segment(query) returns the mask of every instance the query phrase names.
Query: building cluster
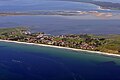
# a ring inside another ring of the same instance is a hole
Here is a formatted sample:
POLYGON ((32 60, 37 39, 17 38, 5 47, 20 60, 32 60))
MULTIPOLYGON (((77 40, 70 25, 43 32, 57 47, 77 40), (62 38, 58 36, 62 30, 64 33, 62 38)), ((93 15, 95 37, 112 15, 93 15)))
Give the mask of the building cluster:
POLYGON ((32 33, 28 31, 22 30, 18 32, 11 32, 11 34, 9 34, 13 37, 9 37, 9 36, 5 39, 10 40, 12 40, 25 42, 34 43, 43 44, 52 45, 59 46, 68 47, 81 49, 90 50, 95 50, 96 47, 101 44, 100 42, 101 40, 97 38, 93 38, 90 36, 86 34, 82 34, 78 35, 77 34, 61 35, 55 36, 48 34, 42 33, 44 32, 40 33, 32 33), (19 32, 19 36, 18 34, 19 32))

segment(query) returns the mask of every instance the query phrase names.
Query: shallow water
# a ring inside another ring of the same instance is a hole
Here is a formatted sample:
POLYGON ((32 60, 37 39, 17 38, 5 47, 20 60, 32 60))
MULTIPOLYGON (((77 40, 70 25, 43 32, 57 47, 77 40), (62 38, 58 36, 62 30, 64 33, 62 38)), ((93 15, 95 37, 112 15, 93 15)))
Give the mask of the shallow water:
MULTIPOLYGON (((106 19, 103 18, 105 17, 98 17, 100 18, 90 15, 72 16, 53 16, 49 15, 45 16, 39 15, 41 16, 35 16, 29 15, 31 16, 0 16, 0 28, 4 27, 8 27, 25 26, 29 26, 32 30, 33 31, 37 31, 44 32, 50 34, 56 35, 63 34, 77 34, 81 33, 102 34, 119 34, 120 28, 120 22, 119 24, 120 17, 118 16, 114 16, 110 18, 106 19)), ((78 2, 64 1, 40 0, 4 0, 0 0, 0 11, 3 12, 11 12, 15 11, 19 12, 35 11, 43 10, 47 11, 48 10, 69 11, 73 10, 74 11, 96 11, 96 10, 100 12, 111 12, 118 13, 118 11, 114 11, 98 10, 98 6, 96 6, 92 4, 82 3, 78 2), (13 4, 14 3, 16 4, 13 4)))
POLYGON ((100 34, 119 34, 120 28, 120 23, 118 18, 118 20, 116 19, 117 20, 111 19, 112 20, 106 19, 88 19, 88 17, 85 18, 87 19, 82 19, 82 18, 78 16, 79 17, 75 17, 65 16, 67 17, 59 16, 4 16, 6 17, 2 16, 4 17, 0 17, 0 25, 1 29, 3 27, 8 27, 25 26, 29 26, 33 32, 34 31, 44 32, 46 33, 55 35, 66 34, 78 34, 83 33, 100 34))

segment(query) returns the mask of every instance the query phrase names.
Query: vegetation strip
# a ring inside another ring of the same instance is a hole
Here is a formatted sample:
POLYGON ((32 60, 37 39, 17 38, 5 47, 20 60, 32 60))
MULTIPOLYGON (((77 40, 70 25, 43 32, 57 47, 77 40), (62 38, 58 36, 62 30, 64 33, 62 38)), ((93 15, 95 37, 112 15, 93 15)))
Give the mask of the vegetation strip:
POLYGON ((78 51, 86 51, 96 53, 100 53, 105 52, 105 54, 114 55, 119 55, 120 53, 120 36, 119 34, 113 35, 98 35, 82 34, 76 34, 60 35, 56 36, 48 34, 46 34, 43 32, 39 32, 33 33, 29 30, 27 29, 29 28, 20 27, 16 27, 18 28, 8 28, 0 29, 0 39, 1 39, 0 41, 7 41, 9 42, 14 41, 18 43, 19 43, 35 44, 35 45, 37 44, 41 46, 46 46, 51 47, 51 46, 53 47, 54 46, 58 48, 65 48, 78 51))

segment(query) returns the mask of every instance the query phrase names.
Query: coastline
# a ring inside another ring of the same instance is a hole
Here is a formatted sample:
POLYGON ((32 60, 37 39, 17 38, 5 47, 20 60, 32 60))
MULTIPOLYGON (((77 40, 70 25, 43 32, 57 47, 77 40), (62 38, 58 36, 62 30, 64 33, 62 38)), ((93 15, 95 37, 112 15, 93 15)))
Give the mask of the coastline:
POLYGON ((104 9, 103 7, 99 6, 98 5, 98 9, 101 10, 105 10, 110 11, 112 9, 104 9))
POLYGON ((118 54, 109 53, 97 51, 93 51, 80 49, 71 48, 67 47, 57 46, 51 45, 41 44, 33 43, 21 42, 17 41, 5 40, 0 39, 0 42, 7 42, 11 43, 24 44, 31 45, 40 46, 47 47, 56 48, 69 50, 78 51, 87 52, 97 54, 106 55, 107 56, 120 57, 120 55, 118 54))

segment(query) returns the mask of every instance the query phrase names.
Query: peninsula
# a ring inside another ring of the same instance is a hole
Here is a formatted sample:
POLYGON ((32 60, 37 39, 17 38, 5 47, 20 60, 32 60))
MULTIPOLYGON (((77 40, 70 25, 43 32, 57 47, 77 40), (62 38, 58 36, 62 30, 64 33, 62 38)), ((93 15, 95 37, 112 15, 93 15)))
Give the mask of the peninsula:
POLYGON ((120 10, 120 3, 116 3, 108 2, 101 1, 89 0, 61 0, 64 1, 73 1, 78 2, 89 3, 100 6, 102 9, 109 9, 116 10, 120 10))
POLYGON ((1 28, 0 31, 0 41, 5 41, 10 42, 8 41, 12 42, 10 41, 21 43, 33 44, 37 44, 43 46, 43 45, 48 46, 56 47, 58 46, 60 48, 66 48, 81 51, 88 51, 93 52, 95 51, 99 53, 100 52, 104 52, 108 54, 106 55, 119 55, 120 57, 120 34, 108 35, 100 35, 84 34, 73 34, 59 35, 55 36, 55 35, 46 34, 43 32, 31 32, 28 28, 22 27, 17 27, 15 28, 1 28))

